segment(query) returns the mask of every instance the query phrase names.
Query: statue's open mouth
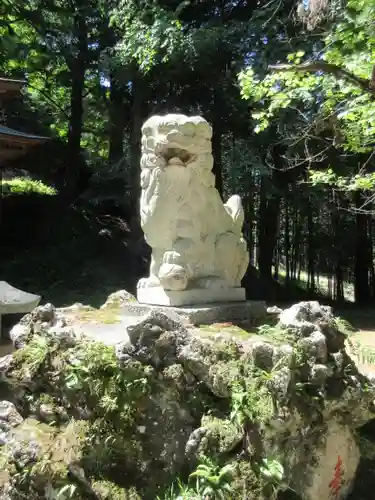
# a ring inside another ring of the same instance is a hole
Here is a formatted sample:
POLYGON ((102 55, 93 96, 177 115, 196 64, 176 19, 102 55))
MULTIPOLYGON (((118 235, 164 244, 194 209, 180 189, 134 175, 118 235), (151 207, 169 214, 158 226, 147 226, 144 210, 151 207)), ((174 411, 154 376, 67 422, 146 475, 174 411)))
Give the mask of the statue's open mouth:
POLYGON ((187 164, 195 158, 195 155, 183 149, 179 148, 171 148, 169 147, 160 153, 160 155, 166 162, 167 163, 173 158, 178 158, 185 164, 187 164))

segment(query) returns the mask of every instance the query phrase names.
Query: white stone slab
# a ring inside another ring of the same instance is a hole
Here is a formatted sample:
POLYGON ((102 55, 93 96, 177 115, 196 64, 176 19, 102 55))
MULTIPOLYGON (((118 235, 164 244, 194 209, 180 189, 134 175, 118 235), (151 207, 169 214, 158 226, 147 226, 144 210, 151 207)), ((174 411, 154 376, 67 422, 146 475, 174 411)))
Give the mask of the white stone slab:
POLYGON ((139 303, 143 304, 169 306, 179 307, 182 306, 199 305, 215 303, 240 302, 246 300, 245 289, 240 287, 236 288, 201 289, 191 289, 180 291, 173 291, 165 290, 161 287, 152 287, 148 288, 139 288, 137 291, 137 299, 139 303))
POLYGON ((0 315, 7 314, 27 313, 33 310, 39 304, 41 297, 18 289, 12 286, 4 281, 0 281, 0 315))
POLYGON ((221 303, 180 307, 150 305, 130 302, 121 306, 121 316, 125 316, 129 322, 132 318, 135 323, 140 318, 147 315, 152 310, 159 310, 177 315, 183 323, 196 325, 209 324, 220 322, 225 322, 248 321, 258 320, 266 317, 266 304, 262 301, 240 301, 242 302, 221 303))

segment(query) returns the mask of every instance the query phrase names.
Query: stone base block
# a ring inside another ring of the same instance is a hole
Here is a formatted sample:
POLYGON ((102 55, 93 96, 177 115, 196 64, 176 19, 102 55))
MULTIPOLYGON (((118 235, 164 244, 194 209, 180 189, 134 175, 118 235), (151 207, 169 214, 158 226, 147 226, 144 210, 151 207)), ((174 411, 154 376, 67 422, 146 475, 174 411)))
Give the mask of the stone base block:
POLYGON ((262 301, 245 301, 241 302, 222 303, 181 307, 148 305, 135 302, 130 302, 121 306, 121 315, 125 316, 129 319, 142 317, 146 315, 152 310, 158 310, 176 315, 183 323, 196 325, 209 324, 220 322, 252 321, 260 319, 266 316, 266 304, 262 301))
POLYGON ((139 288, 137 291, 137 299, 139 303, 143 304, 163 306, 171 306, 178 307, 205 304, 239 302, 246 300, 245 289, 240 287, 236 288, 201 289, 193 289, 181 291, 167 291, 160 287, 152 287, 148 288, 139 288))

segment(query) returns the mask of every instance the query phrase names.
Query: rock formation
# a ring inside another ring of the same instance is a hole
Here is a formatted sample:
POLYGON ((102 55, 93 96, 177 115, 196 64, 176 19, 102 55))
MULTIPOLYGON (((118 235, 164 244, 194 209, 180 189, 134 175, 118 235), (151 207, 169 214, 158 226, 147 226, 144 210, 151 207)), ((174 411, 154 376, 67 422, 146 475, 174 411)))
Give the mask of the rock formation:
POLYGON ((352 490, 361 453, 360 428, 374 418, 375 385, 358 371, 345 349, 345 334, 330 309, 313 302, 298 304, 282 312, 278 326, 260 328, 259 335, 240 341, 222 336, 201 336, 182 324, 178 318, 156 310, 127 328, 127 340, 113 348, 78 336, 52 305, 38 307, 10 332, 16 349, 14 354, 0 359, 0 500, 51 500, 68 491, 72 500, 134 500, 177 499, 183 488, 187 499, 203 499, 204 476, 179 486, 176 480, 186 481, 187 474, 202 466, 211 474, 221 478, 216 487, 231 500, 274 500, 284 490, 293 490, 301 500, 346 499, 352 490))
POLYGON ((154 116, 147 120, 142 128, 141 184, 142 191, 140 204, 142 228, 147 242, 152 247, 152 257, 149 277, 139 281, 137 299, 142 303, 175 306, 245 300, 245 295, 241 285, 241 280, 246 271, 249 260, 246 243, 242 236, 242 228, 244 215, 240 198, 234 195, 224 205, 215 186, 215 180, 212 172, 213 162, 211 147, 212 128, 203 118, 174 114, 163 116, 154 116))

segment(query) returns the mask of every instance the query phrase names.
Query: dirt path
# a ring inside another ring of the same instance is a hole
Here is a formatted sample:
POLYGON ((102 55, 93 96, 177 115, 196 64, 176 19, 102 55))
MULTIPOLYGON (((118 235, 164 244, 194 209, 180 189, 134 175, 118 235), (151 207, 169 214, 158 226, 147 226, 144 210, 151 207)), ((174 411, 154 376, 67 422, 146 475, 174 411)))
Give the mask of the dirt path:
POLYGON ((348 352, 356 363, 360 370, 366 374, 370 373, 375 374, 375 309, 363 309, 365 310, 343 311, 337 311, 335 313, 349 322, 356 330, 350 334, 347 344, 347 348, 348 352))

